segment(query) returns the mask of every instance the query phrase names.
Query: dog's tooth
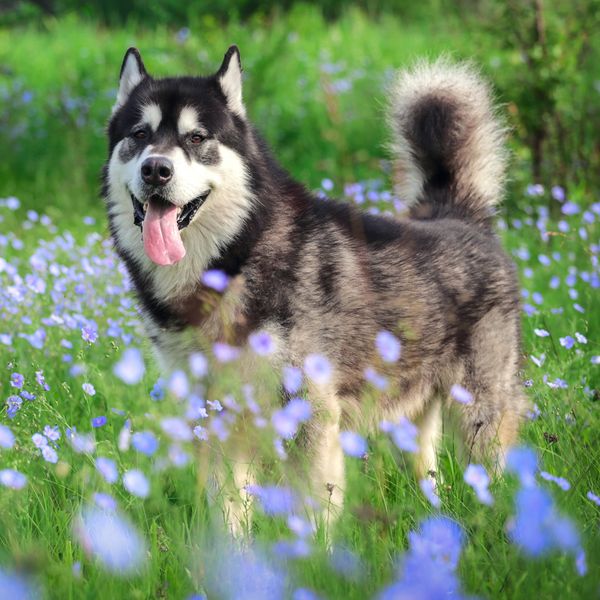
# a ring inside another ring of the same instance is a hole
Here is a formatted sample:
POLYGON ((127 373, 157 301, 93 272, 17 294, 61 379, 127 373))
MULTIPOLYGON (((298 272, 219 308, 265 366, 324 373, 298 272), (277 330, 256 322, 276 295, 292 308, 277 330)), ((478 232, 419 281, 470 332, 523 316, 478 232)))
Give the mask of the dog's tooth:
POLYGON ((149 203, 147 202, 145 202, 143 206, 145 212, 146 211, 147 211, 149 203))

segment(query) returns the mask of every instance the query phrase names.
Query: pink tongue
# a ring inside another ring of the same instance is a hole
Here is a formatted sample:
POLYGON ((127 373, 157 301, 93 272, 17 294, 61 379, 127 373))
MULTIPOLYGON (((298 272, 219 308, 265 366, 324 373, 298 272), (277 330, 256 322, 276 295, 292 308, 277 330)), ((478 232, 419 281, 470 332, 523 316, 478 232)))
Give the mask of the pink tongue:
POLYGON ((150 201, 143 223, 143 240, 145 252, 152 261, 159 265, 171 265, 182 259, 186 253, 177 225, 177 206, 158 204, 150 201))

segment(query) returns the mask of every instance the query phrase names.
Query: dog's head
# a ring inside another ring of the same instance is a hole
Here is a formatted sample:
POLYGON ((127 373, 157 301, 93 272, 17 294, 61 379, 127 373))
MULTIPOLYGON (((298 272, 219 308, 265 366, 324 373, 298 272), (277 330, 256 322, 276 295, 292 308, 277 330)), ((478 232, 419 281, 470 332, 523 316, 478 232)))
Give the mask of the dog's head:
POLYGON ((138 230, 137 240, 150 260, 159 265, 171 265, 178 262, 185 256, 188 231, 204 227, 215 239, 215 244, 225 243, 239 228, 249 211, 250 197, 245 156, 247 132, 245 110, 242 100, 242 77, 239 50, 233 45, 227 52, 219 70, 212 76, 154 79, 148 74, 137 49, 132 48, 127 51, 122 65, 117 99, 109 125, 109 158, 106 174, 108 210, 119 230, 138 230), (140 242, 138 227, 143 230, 140 242))

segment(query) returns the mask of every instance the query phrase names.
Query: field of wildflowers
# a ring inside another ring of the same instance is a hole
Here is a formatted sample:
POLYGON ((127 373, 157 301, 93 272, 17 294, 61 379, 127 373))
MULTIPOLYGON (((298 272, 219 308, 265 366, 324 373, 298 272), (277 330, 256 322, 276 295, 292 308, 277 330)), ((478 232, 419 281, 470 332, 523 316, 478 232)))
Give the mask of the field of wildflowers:
MULTIPOLYGON (((349 469, 346 510, 330 532, 313 526, 314 505, 301 488, 284 484, 281 476, 296 434, 311 416, 302 382, 330 376, 326 358, 311 355, 301 369, 285 368, 278 376, 294 399, 282 409, 235 375, 240 349, 219 344, 191 357, 189 366, 161 380, 143 335, 127 275, 111 247, 96 187, 104 150, 103 123, 109 111, 123 48, 134 43, 150 50, 150 64, 162 73, 208 71, 230 41, 238 41, 246 58, 250 113, 288 167, 319 193, 358 204, 366 211, 395 213, 403 206, 391 191, 383 160, 385 133, 372 98, 381 101, 388 71, 414 55, 450 48, 477 56, 473 41, 457 40, 444 29, 432 43, 429 31, 408 30, 404 40, 391 37, 392 22, 371 23, 355 14, 329 27, 307 12, 272 23, 269 30, 230 25, 225 33, 209 23, 200 40, 193 31, 107 32, 76 21, 49 23, 47 31, 0 31, 0 139, 6 154, 0 172, 0 598, 332 598, 594 598, 600 593, 600 315, 599 306, 600 200, 557 181, 549 190, 535 183, 516 185, 497 225, 521 272, 524 340, 522 381, 531 400, 531 412, 522 432, 522 445, 510 453, 505 474, 492 481, 482 465, 460 463, 448 439, 442 456, 440 485, 416 480, 410 466, 419 433, 411 422, 381 423, 378 434, 365 438, 353 430, 341 433, 349 469), (220 524, 219 490, 199 495, 199 447, 230 435, 240 418, 251 423, 272 461, 259 483, 248 489, 257 506, 256 517, 244 540, 232 541, 220 524), (370 44, 368 53, 349 41, 359 35, 370 44)), ((382 331, 376 345, 383 361, 395 362, 402 350, 394 337, 382 331)), ((262 331, 249 338, 249 350, 264 358, 273 351, 273 341, 262 331)), ((228 284, 218 271, 198 275, 218 291, 228 284)), ((368 376, 374 395, 388 384, 374 369, 368 376)), ((469 390, 453 389, 455 402, 470 402, 469 390)))

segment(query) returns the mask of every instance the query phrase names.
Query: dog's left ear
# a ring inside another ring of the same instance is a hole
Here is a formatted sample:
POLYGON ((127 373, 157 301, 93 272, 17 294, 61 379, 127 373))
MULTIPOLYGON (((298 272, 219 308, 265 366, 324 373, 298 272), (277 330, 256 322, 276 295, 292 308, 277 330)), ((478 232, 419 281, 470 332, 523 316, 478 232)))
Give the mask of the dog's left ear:
POLYGON ((143 63, 140 53, 137 49, 132 47, 127 50, 121 67, 119 85, 116 102, 113 108, 113 112, 125 104, 130 94, 133 90, 148 74, 143 63))
POLYGON ((246 113, 242 98, 242 69, 239 48, 233 44, 225 54, 223 62, 217 74, 217 78, 224 93, 230 110, 243 118, 246 113))

